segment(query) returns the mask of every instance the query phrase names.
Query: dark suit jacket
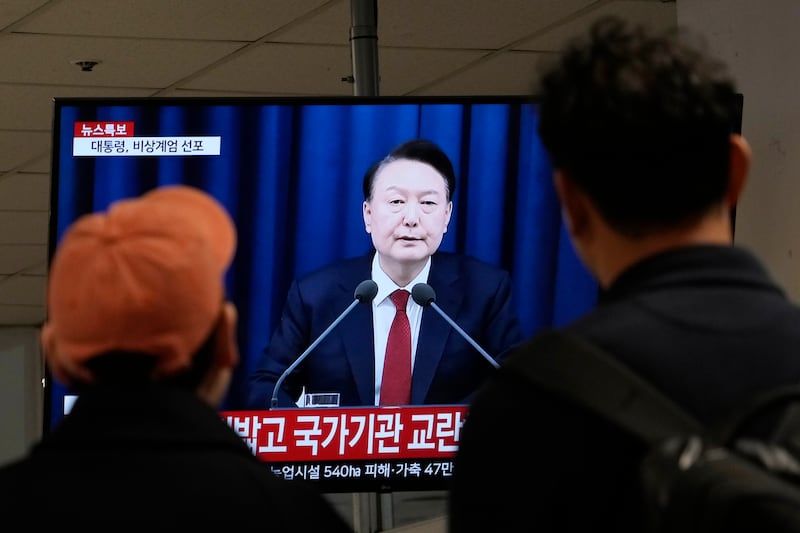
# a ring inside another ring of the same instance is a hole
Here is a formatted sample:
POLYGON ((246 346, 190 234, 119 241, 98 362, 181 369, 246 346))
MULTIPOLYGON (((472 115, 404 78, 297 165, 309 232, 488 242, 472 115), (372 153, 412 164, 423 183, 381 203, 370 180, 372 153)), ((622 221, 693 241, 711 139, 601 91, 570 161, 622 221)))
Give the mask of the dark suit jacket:
MULTIPOLYGON (((354 290, 361 281, 370 278, 372 254, 335 263, 293 282, 287 298, 282 318, 258 367, 251 377, 248 408, 268 409, 276 382, 280 376, 301 354, 354 300, 354 290)), ((436 304, 495 359, 502 359, 508 349, 522 340, 516 309, 511 298, 511 281, 507 272, 473 258, 441 252, 433 255, 428 284, 436 291, 436 304)), ((305 385, 307 393, 339 392, 341 406, 374 406, 374 376, 375 364, 371 304, 360 304, 353 309, 286 379, 278 396, 278 406, 291 407, 305 385)), ((433 308, 427 307, 423 313, 412 379, 411 404, 445 404, 464 403, 495 368, 433 308)))

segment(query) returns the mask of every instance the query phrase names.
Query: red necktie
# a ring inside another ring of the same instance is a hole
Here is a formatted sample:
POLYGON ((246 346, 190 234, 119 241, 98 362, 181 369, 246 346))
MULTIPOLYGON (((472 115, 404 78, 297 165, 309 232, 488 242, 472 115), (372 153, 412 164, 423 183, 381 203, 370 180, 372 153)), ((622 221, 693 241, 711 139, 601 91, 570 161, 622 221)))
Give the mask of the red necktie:
POLYGON ((385 356, 380 399, 380 405, 404 405, 409 403, 410 399, 411 377, 411 333, 409 321, 406 312, 406 306, 410 293, 405 290, 399 289, 389 295, 396 308, 396 313, 388 334, 387 347, 385 356))

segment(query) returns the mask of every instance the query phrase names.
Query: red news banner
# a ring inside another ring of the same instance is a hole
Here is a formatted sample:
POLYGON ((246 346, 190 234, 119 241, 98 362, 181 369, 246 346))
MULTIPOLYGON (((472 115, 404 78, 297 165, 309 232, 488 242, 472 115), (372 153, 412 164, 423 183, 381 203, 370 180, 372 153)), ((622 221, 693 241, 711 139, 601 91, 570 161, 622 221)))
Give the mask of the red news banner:
POLYGON ((446 487, 453 470, 453 462, 467 410, 465 405, 433 406, 275 409, 266 411, 230 411, 221 413, 222 417, 242 438, 255 456, 267 463, 275 475, 287 479, 302 479, 317 483, 324 492, 351 492, 397 490, 438 490, 446 487))
POLYGON ((391 459, 428 459, 451 458, 455 455, 467 409, 465 405, 434 406, 279 409, 264 411, 230 411, 222 413, 223 418, 244 440, 256 456, 263 460, 271 462, 326 461, 391 459))

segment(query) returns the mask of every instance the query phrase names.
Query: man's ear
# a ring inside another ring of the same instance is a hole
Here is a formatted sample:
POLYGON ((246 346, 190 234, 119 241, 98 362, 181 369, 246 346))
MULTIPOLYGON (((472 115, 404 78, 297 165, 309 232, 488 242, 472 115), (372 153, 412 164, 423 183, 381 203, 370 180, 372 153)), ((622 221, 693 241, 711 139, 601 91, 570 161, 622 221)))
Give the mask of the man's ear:
POLYGON ((589 221, 589 213, 587 209, 585 195, 566 173, 562 170, 556 170, 554 173, 554 186, 560 202, 563 216, 565 223, 570 234, 574 237, 579 237, 587 230, 589 221))
POLYGON ((55 348, 54 345, 54 340, 52 327, 50 323, 46 322, 42 327, 40 333, 40 345, 42 350, 44 354, 50 353, 54 353, 55 348))
POLYGON ((225 302, 222 312, 214 333, 213 360, 204 378, 196 390, 198 396, 211 406, 216 407, 221 404, 229 388, 234 368, 239 362, 238 342, 236 337, 237 313, 235 306, 229 302, 225 302))
POLYGON ((362 205, 362 214, 365 225, 365 230, 367 234, 371 233, 371 221, 372 213, 371 206, 369 202, 365 200, 362 205))
POLYGON ((749 172, 752 156, 751 148, 745 138, 737 134, 730 135, 730 151, 729 178, 728 189, 726 195, 726 200, 729 207, 735 207, 741 194, 744 189, 749 172))
POLYGON ((48 367, 55 380, 64 385, 71 386, 82 384, 92 383, 94 380, 92 373, 81 364, 74 362, 71 358, 58 357, 59 344, 51 324, 47 321, 42 327, 40 334, 40 346, 48 364, 48 367))
POLYGON ((217 366, 225 368, 232 368, 239 364, 239 355, 237 334, 238 314, 236 307, 230 302, 224 302, 222 310, 221 317, 217 325, 217 329, 214 336, 215 341, 214 352, 214 359, 217 366))
POLYGON ((49 365, 49 369, 55 379, 63 384, 69 385, 71 380, 69 376, 56 364, 54 364, 56 351, 56 345, 53 328, 50 323, 46 322, 42 327, 40 333, 40 343, 41 349, 49 365))

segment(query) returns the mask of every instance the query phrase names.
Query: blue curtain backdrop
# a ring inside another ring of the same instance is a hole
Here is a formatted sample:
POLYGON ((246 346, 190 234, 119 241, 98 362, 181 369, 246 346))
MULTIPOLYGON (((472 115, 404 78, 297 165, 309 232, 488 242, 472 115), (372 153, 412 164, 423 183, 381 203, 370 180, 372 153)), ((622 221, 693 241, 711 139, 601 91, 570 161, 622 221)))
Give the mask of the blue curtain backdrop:
MULTIPOLYGON (((576 257, 566 235, 552 184, 551 168, 536 133, 537 112, 533 99, 513 98, 457 99, 349 99, 103 100, 57 99, 53 162, 51 249, 67 226, 84 212, 106 209, 111 202, 165 184, 186 183, 213 193, 231 212, 239 232, 238 251, 226 281, 228 293, 239 309, 241 362, 224 409, 237 409, 246 396, 247 380, 278 321, 290 282, 296 277, 336 259, 366 253, 372 248, 362 220, 362 177, 368 166, 401 142, 420 136, 438 143, 452 158, 458 179, 452 220, 441 249, 466 253, 510 270, 523 331, 530 335, 547 326, 564 324, 591 308, 596 303, 597 287, 576 257), (133 121, 136 136, 220 135, 222 141, 220 156, 152 156, 76 157, 71 154, 75 123, 82 121, 133 121)), ((52 422, 60 418, 64 390, 52 383, 52 422)))

